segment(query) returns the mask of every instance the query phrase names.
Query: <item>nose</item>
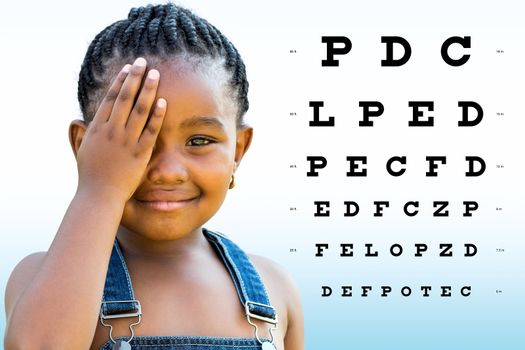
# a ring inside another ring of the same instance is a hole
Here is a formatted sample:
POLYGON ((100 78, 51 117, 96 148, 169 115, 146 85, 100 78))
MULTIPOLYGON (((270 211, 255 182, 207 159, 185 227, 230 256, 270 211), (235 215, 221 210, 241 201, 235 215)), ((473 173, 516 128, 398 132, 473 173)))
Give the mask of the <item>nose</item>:
POLYGON ((182 183, 188 180, 188 171, 184 156, 180 151, 171 149, 173 150, 166 150, 157 152, 153 151, 147 170, 147 178, 151 183, 167 185, 182 183))

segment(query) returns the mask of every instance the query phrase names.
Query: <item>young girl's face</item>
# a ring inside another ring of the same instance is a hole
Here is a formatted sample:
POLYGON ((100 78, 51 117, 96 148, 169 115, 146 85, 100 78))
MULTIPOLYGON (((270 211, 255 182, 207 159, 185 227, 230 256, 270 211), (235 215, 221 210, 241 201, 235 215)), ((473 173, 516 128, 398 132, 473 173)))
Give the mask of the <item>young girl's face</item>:
POLYGON ((121 223, 127 229, 153 240, 164 240, 177 239, 199 228, 215 214, 224 200, 233 174, 251 141, 252 129, 248 128, 237 130, 235 116, 237 104, 228 94, 224 68, 211 67, 194 70, 186 63, 173 63, 148 64, 148 70, 154 68, 160 72, 160 82, 156 97, 167 99, 167 111, 149 163, 146 169, 141 183, 125 206, 121 223), (161 203, 149 204, 143 201, 180 201, 174 209, 164 210, 161 203))

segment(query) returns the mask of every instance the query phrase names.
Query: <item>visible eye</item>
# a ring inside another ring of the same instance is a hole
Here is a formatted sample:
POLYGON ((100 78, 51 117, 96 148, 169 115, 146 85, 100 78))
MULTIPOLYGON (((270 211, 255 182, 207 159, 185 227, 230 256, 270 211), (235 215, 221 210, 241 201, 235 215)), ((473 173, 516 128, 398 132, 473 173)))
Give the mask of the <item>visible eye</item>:
POLYGON ((189 146, 197 146, 197 147, 201 146, 205 146, 215 142, 214 140, 206 137, 199 136, 197 137, 191 138, 189 141, 189 146))

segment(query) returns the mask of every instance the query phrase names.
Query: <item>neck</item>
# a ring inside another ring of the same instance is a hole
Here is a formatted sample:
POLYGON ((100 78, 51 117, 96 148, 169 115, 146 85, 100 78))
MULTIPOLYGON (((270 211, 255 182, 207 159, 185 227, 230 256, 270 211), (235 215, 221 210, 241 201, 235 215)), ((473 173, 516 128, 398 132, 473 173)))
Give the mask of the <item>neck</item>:
POLYGON ((122 225, 120 225, 116 235, 120 246, 126 259, 130 258, 135 259, 147 259, 151 261, 165 262, 173 261, 199 253, 210 251, 210 245, 203 233, 201 227, 180 238, 172 240, 153 240, 143 235, 137 233, 128 229, 122 225))

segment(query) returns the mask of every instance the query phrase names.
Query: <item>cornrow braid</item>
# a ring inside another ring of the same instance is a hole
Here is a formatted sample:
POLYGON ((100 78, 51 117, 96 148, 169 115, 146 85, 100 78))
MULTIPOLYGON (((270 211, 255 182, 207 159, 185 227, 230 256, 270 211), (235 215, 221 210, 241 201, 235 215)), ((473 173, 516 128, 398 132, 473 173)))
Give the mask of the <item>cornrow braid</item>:
POLYGON ((247 80, 245 66, 241 57, 237 50, 229 40, 215 27, 207 21, 185 8, 171 3, 159 5, 148 5, 144 7, 131 8, 127 19, 118 21, 110 25, 97 35, 89 46, 81 67, 78 84, 78 99, 84 120, 88 123, 92 120, 109 84, 108 78, 116 73, 115 63, 120 63, 124 60, 128 61, 134 57, 143 56, 152 56, 164 60, 170 59, 175 55, 188 55, 195 58, 223 59, 223 66, 229 74, 228 86, 231 90, 237 103, 237 126, 243 126, 243 117, 249 107, 249 102, 247 97, 249 84, 247 80))

